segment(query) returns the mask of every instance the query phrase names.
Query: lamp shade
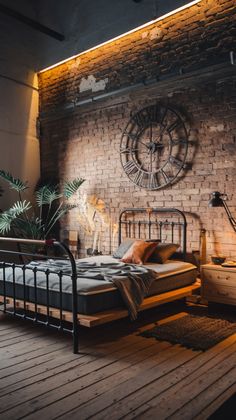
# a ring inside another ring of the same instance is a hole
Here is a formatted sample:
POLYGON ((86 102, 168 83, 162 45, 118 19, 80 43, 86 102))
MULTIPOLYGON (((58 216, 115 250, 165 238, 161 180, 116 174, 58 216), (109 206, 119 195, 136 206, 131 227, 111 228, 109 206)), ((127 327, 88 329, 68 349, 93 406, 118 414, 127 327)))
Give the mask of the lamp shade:
POLYGON ((223 204, 222 194, 220 192, 216 191, 211 193, 211 198, 208 204, 209 207, 221 207, 225 204, 223 204))

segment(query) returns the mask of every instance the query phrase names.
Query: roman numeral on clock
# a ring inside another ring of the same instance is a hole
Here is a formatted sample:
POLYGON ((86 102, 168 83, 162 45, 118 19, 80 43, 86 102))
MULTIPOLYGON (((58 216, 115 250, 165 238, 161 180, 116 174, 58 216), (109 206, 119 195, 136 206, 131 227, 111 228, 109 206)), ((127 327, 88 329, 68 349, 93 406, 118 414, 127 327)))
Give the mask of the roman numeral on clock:
POLYGON ((131 160, 132 161, 127 161, 123 166, 126 173, 129 175, 138 171, 138 169, 134 162, 131 160))
POLYGON ((161 125, 167 126, 164 124, 164 122, 167 116, 168 110, 166 107, 163 111, 161 118, 161 122, 160 120, 161 125))
POLYGON ((129 147, 121 149, 120 148, 120 153, 125 154, 129 154, 134 153, 139 150, 136 148, 127 148, 129 147))
POLYGON ((150 123, 152 122, 159 123, 161 118, 160 111, 159 106, 158 108, 155 104, 154 106, 151 106, 146 109, 147 111, 148 118, 150 123))
POLYGON ((166 173, 163 169, 161 169, 161 173, 164 179, 166 184, 167 184, 172 181, 171 180, 171 179, 166 173))
POLYGON ((157 173, 150 173, 149 175, 148 184, 148 188, 151 189, 157 189, 159 185, 157 173))
POLYGON ((178 168, 182 168, 184 164, 184 162, 183 161, 172 156, 169 157, 169 162, 174 166, 178 168))
POLYGON ((132 117, 132 118, 135 123, 140 127, 143 127, 147 125, 148 119, 149 121, 148 115, 141 113, 143 112, 139 112, 132 117))
POLYGON ((141 186, 142 184, 142 183, 144 176, 144 172, 141 170, 139 170, 137 174, 135 176, 133 180, 136 184, 141 186))
POLYGON ((124 133, 123 134, 127 136, 132 140, 136 140, 137 136, 138 135, 130 132, 124 131, 124 133))
POLYGON ((187 144, 187 140, 185 139, 181 139, 182 138, 178 139, 171 139, 171 143, 173 146, 178 145, 185 145, 187 144))

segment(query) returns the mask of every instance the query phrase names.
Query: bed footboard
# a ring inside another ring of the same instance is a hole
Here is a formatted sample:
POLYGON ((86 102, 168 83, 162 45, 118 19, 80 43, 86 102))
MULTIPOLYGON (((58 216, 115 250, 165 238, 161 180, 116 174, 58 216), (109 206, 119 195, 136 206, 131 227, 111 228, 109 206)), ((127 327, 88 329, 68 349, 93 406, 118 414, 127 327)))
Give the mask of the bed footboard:
MULTIPOLYGON (((0 243, 4 243, 20 245, 37 246, 61 250, 70 264, 70 274, 66 274, 67 278, 70 282, 71 294, 71 310, 65 311, 63 307, 63 300, 62 279, 65 275, 62 270, 54 270, 38 268, 37 266, 33 267, 25 263, 21 264, 6 262, 0 262, 0 311, 18 318, 30 320, 36 323, 57 329, 59 331, 65 331, 71 333, 73 337, 73 352, 78 354, 78 327, 77 316, 78 312, 77 303, 77 277, 76 264, 73 256, 66 245, 56 240, 34 240, 0 237, 0 243), (50 301, 50 278, 53 274, 57 287, 57 303, 54 308, 50 301), (42 285, 43 283, 44 299, 43 305, 39 300, 39 295, 42 291, 42 285), (31 283, 29 288, 29 281, 27 275, 30 270, 31 276, 31 283), (17 280, 20 277, 20 284, 17 280)), ((0 253, 11 255, 14 259, 17 255, 21 259, 27 257, 44 260, 49 257, 37 253, 25 252, 0 249, 0 253)), ((58 257, 53 257, 53 259, 58 259, 58 257)))

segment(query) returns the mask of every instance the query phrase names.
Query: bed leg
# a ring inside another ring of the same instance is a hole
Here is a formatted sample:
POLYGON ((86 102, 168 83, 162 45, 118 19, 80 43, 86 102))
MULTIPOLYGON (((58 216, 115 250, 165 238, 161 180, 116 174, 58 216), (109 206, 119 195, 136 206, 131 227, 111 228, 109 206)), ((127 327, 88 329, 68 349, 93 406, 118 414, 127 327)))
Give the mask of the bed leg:
POLYGON ((72 332, 73 336, 73 351, 74 355, 79 353, 78 344, 78 323, 77 316, 78 312, 77 307, 77 297, 78 299, 77 292, 77 270, 75 260, 71 252, 68 247, 64 244, 60 244, 60 245, 66 252, 69 258, 71 263, 72 273, 71 277, 72 281, 72 318, 73 328, 72 332))
POLYGON ((78 354, 79 352, 78 334, 78 327, 76 327, 73 332, 73 352, 74 354, 78 354))

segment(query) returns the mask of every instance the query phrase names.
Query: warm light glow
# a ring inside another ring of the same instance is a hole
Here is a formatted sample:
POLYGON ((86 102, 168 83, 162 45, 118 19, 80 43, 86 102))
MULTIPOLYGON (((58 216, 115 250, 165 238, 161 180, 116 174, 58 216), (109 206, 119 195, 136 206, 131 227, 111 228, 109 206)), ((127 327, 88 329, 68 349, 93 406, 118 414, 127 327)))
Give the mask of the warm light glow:
POLYGON ((117 36, 111 39, 99 44, 84 51, 80 53, 63 60, 40 71, 38 72, 40 73, 44 72, 62 64, 66 62, 81 56, 82 55, 92 51, 105 45, 112 42, 117 40, 146 27, 166 18, 181 11, 194 5, 200 2, 202 0, 194 0, 185 5, 178 8, 159 17, 146 23, 127 32, 117 36))

